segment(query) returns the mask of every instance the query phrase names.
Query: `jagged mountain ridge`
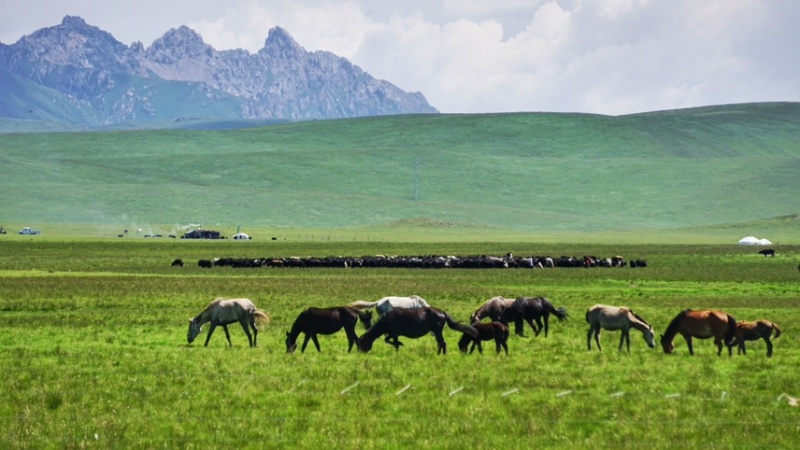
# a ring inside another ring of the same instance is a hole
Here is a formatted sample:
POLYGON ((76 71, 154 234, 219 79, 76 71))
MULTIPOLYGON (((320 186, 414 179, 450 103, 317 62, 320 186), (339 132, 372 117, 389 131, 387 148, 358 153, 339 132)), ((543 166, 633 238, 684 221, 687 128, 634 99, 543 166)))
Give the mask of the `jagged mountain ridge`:
MULTIPOLYGON (((81 17, 66 16, 60 25, 39 30, 10 45, 0 44, 0 69, 47 89, 62 92, 74 108, 93 110, 96 116, 81 125, 137 123, 174 120, 183 118, 250 119, 324 119, 410 113, 436 113, 421 93, 408 93, 383 80, 377 80, 345 59, 324 51, 309 52, 295 42, 286 30, 278 27, 270 29, 263 48, 254 54, 244 50, 217 50, 205 43, 199 34, 185 26, 170 30, 146 48, 138 41, 127 47, 105 31, 87 24, 81 17)), ((17 91, 16 101, 0 104, 0 116, 20 118, 42 119, 34 110, 28 109, 17 91)), ((74 122, 76 114, 63 116, 64 122, 74 122)), ((0 77, 0 95, 5 89, 0 77)))

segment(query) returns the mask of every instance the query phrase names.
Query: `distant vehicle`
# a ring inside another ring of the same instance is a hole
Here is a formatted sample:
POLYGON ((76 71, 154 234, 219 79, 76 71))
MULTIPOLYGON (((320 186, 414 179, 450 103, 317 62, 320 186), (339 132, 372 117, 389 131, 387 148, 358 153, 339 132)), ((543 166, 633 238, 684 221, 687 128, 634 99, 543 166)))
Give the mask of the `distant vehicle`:
POLYGON ((31 228, 32 227, 25 227, 21 229, 20 229, 18 233, 18 234, 23 235, 38 235, 40 234, 40 230, 31 228))

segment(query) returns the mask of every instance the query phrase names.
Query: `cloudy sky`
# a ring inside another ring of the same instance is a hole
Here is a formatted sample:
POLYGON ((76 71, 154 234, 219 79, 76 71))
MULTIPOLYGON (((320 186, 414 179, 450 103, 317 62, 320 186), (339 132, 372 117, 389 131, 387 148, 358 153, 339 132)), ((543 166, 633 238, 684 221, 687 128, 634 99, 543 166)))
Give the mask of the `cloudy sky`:
POLYGON ((0 42, 10 44, 38 29, 59 24, 65 15, 79 16, 128 45, 137 40, 148 46, 169 29, 185 25, 202 34, 204 41, 219 50, 241 48, 254 52, 262 47, 270 27, 284 27, 306 51, 326 50, 345 57, 376 77, 388 80, 405 90, 422 92, 431 104, 443 112, 460 113, 529 111, 587 112, 613 115, 707 105, 759 101, 800 101, 800 0, 257 0, 24 0, 1 0, 0 42))

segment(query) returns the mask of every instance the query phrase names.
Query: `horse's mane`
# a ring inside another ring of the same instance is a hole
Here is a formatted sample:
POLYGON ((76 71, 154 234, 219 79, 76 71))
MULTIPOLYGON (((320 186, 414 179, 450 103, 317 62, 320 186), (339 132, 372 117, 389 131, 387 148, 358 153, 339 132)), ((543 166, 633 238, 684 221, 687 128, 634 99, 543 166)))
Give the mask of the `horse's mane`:
POLYGON ((629 310, 630 312, 635 318, 649 327, 650 327, 650 325, 647 321, 632 310, 629 310))
POLYGON ((197 317, 199 317, 208 312, 216 305, 222 301, 226 299, 222 297, 220 297, 210 302, 208 305, 197 317))
POLYGON ((665 330, 664 334, 664 338, 671 339, 678 333, 677 329, 679 325, 682 320, 692 309, 687 309, 680 312, 669 324, 665 330))

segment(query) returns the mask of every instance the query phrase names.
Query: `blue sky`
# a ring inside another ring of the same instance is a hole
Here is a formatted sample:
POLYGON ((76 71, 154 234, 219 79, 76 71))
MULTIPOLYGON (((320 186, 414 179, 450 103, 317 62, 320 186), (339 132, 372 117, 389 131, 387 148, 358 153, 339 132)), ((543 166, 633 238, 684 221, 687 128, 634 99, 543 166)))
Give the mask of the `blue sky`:
POLYGON ((262 47, 270 27, 283 26, 306 51, 325 50, 346 58, 376 77, 390 81, 405 90, 422 92, 431 104, 443 112, 462 113, 528 111, 584 112, 614 115, 708 105, 760 101, 800 101, 800 51, 796 48, 800 38, 800 0, 439 0, 374 1, 370 0, 198 0, 188 1, 166 0, 111 1, 103 0, 1 0, 3 13, 0 22, 0 42, 10 44, 38 29, 59 24, 65 15, 79 16, 126 44, 140 40, 146 47, 170 29, 185 25, 197 31, 208 44, 219 50, 241 48, 254 52, 262 47))

